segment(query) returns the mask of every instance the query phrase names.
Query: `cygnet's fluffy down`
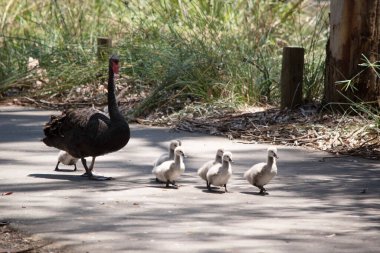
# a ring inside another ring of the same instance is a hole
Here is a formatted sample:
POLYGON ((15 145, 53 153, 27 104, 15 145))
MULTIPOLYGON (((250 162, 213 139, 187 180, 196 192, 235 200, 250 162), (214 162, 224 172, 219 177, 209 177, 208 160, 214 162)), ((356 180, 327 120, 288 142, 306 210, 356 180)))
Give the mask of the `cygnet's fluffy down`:
POLYGON ((227 192, 227 183, 230 178, 232 174, 232 168, 231 164, 232 158, 232 153, 228 151, 225 151, 222 157, 222 164, 217 164, 211 167, 208 171, 206 175, 207 180, 207 184, 208 190, 212 191, 211 190, 211 185, 218 186, 224 186, 225 188, 225 192, 227 192))
POLYGON ((154 163, 152 173, 155 174, 155 171, 157 167, 158 166, 164 162, 171 160, 174 160, 174 152, 175 148, 181 146, 182 144, 180 140, 172 140, 169 145, 169 152, 161 155, 162 156, 158 157, 154 163))
POLYGON ((61 163, 65 165, 74 165, 74 171, 78 170, 77 169, 76 164, 78 160, 78 158, 75 158, 65 151, 63 151, 61 150, 58 154, 58 162, 55 168, 56 171, 58 171, 60 170, 58 166, 61 163))
POLYGON ((213 166, 217 164, 220 164, 220 166, 222 162, 222 158, 224 151, 224 149, 218 149, 216 153, 215 159, 213 160, 211 160, 205 163, 198 169, 197 173, 202 179, 206 181, 206 184, 208 184, 207 181, 207 173, 209 169, 213 166))
POLYGON ((166 183, 166 187, 169 187, 169 183, 176 187, 178 187, 175 182, 185 170, 185 165, 183 161, 184 152, 183 151, 182 147, 178 146, 180 147, 175 148, 174 153, 174 160, 172 160, 166 161, 161 164, 155 168, 153 172, 158 180, 166 183))
POLYGON ((277 175, 277 170, 276 159, 278 159, 277 153, 277 149, 275 147, 271 147, 267 149, 268 155, 266 164, 265 162, 264 162, 253 165, 249 170, 245 172, 244 177, 248 182, 254 186, 258 187, 260 190, 260 194, 264 195, 268 193, 264 187, 264 185, 268 184, 271 180, 271 179, 277 175))

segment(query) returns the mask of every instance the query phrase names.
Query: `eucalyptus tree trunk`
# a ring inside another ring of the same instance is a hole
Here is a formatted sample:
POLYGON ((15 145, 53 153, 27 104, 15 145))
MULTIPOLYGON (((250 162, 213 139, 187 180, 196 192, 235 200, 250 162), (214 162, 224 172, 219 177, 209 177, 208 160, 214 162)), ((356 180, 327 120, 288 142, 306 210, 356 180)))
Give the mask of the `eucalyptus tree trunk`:
POLYGON ((331 0, 330 11, 330 35, 326 49, 325 95, 324 93, 325 102, 329 103, 334 102, 347 102, 347 98, 352 101, 364 101, 368 102, 377 101, 380 97, 380 80, 373 68, 358 65, 365 62, 364 57, 373 63, 380 60, 380 0, 331 0), (339 81, 352 80, 350 83, 339 83, 339 81))

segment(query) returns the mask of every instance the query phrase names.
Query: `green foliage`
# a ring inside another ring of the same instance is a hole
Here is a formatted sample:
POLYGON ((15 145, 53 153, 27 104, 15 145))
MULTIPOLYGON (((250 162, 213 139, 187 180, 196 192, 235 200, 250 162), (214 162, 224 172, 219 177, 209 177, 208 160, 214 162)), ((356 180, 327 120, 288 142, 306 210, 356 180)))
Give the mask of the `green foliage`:
POLYGON ((158 106, 170 104, 174 101, 187 99, 209 103, 216 103, 223 101, 234 104, 254 104, 264 100, 275 104, 279 98, 278 86, 281 63, 282 47, 288 45, 300 45, 306 48, 305 90, 306 98, 310 100, 320 98, 323 85, 322 80, 327 27, 326 4, 320 4, 315 1, 303 1, 229 0, 225 1, 213 0, 138 0, 126 1, 74 0, 60 1, 0 0, 0 89, 18 84, 17 80, 28 75, 27 63, 29 57, 39 59, 41 67, 46 69, 50 85, 44 87, 44 92, 63 92, 77 85, 93 82, 106 63, 99 63, 96 59, 96 37, 101 36, 111 36, 114 42, 114 51, 120 54, 123 62, 122 72, 146 85, 152 86, 153 91, 137 110, 137 114, 148 113, 158 106))
MULTIPOLYGON (((341 109, 347 111, 347 113, 353 113, 357 115, 362 115, 366 119, 372 120, 374 126, 368 126, 373 127, 377 129, 377 132, 380 128, 380 109, 379 111, 380 100, 376 101, 368 102, 364 102, 357 98, 360 102, 355 102, 341 92, 340 93, 347 101, 347 103, 341 103, 337 105, 341 107, 341 109)), ((345 91, 349 90, 354 91, 358 89, 355 86, 356 81, 357 81, 361 74, 369 69, 375 73, 378 78, 380 78, 380 61, 371 62, 365 55, 362 55, 362 61, 364 62, 358 65, 364 67, 361 71, 358 72, 355 76, 348 80, 344 80, 336 82, 336 85, 343 84, 343 90, 345 91)))

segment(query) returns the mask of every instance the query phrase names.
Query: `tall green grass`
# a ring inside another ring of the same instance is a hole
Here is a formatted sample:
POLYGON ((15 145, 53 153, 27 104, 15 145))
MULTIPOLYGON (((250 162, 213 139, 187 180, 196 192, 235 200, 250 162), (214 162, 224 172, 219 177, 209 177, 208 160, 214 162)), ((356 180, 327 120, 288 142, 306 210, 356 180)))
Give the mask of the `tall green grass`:
POLYGON ((180 109, 186 101, 195 101, 205 103, 255 104, 264 101, 276 104, 279 99, 279 78, 282 47, 288 45, 300 45, 306 47, 305 92, 305 97, 308 101, 321 98, 323 84, 322 80, 327 27, 327 6, 316 1, 303 1, 229 0, 225 1, 211 0, 154 0, 110 1, 91 0, 87 1, 29 0, 0 1, 0 89, 20 84, 19 80, 28 75, 27 62, 29 57, 37 58, 47 72, 49 83, 43 87, 40 94, 62 93, 77 85, 95 82, 98 73, 104 71, 105 63, 96 61, 96 37, 101 36, 112 36, 115 46, 114 51, 120 54, 123 62, 122 73, 151 87, 152 93, 137 109, 136 114, 147 114, 159 106, 171 105, 180 109))

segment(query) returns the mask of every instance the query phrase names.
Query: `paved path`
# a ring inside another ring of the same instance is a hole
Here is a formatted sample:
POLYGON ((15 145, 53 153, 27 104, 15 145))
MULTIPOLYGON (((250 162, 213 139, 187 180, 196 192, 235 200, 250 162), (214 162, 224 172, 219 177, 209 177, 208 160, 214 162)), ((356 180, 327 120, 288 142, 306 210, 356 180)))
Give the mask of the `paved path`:
POLYGON ((315 252, 380 252, 380 167, 378 162, 349 157, 331 159, 321 162, 321 158, 329 155, 325 153, 279 146, 279 174, 267 188, 270 194, 264 197, 257 195, 258 190, 248 184, 242 177, 245 170, 254 163, 265 160, 267 145, 243 144, 223 138, 182 132, 174 132, 167 129, 132 125, 132 140, 122 151, 97 158, 96 172, 113 177, 117 180, 102 182, 93 182, 79 176, 84 170, 80 163, 78 172, 54 172, 57 151, 44 145, 40 140, 43 126, 53 112, 1 107, 0 112, 0 193, 13 191, 12 195, 0 196, 0 220, 10 220, 14 225, 39 237, 51 239, 58 245, 69 248, 74 252, 231 252, 290 252, 294 253, 315 252), (153 177, 150 173, 153 160, 166 150, 169 140, 180 138, 188 156, 185 161, 187 166, 185 174, 179 181, 180 189, 166 189, 153 181, 153 177), (229 183, 230 193, 216 192, 210 193, 204 188, 205 184, 196 174, 197 168, 205 161, 213 158, 215 152, 220 146, 232 151, 235 162, 233 166, 234 174, 229 183), (359 193, 367 187, 366 195, 359 193))

